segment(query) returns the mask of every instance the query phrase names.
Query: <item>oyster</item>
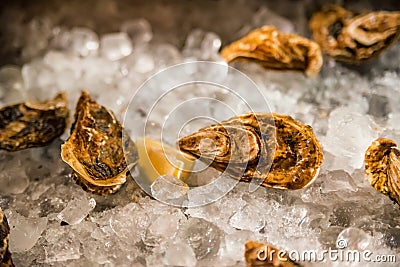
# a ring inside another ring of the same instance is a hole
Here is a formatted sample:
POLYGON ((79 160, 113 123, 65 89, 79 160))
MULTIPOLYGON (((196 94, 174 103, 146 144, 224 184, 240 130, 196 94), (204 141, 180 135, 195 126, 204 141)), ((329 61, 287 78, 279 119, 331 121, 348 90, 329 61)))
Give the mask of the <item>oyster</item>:
POLYGON ((0 267, 9 267, 14 266, 14 265, 11 258, 11 253, 10 253, 8 248, 9 244, 9 235, 10 229, 6 218, 1 208, 0 209, 0 267))
POLYGON ((74 169, 73 178, 84 190, 98 194, 104 195, 116 192, 126 181, 126 175, 130 168, 137 162, 138 158, 137 150, 135 145, 116 118, 112 111, 109 110, 92 100, 87 92, 82 92, 76 107, 75 120, 71 128, 71 134, 67 141, 62 145, 61 155, 63 160, 74 169))
POLYGON ((206 127, 188 136, 182 138, 177 142, 181 150, 197 158, 224 173, 245 182, 260 181, 263 186, 284 189, 300 189, 311 183, 317 177, 323 158, 322 149, 310 126, 300 123, 289 116, 266 113, 249 113, 244 115, 234 117, 221 123, 206 127))
POLYGON ((289 259, 287 251, 281 250, 277 248, 268 244, 252 241, 247 241, 245 244, 245 258, 247 267, 287 267, 302 266, 289 259))
POLYGON ((400 150, 398 149, 396 144, 393 140, 385 138, 379 138, 370 145, 365 154, 365 170, 369 183, 379 192, 386 195, 400 206, 400 150))
POLYGON ((43 146, 48 144, 64 133, 69 115, 69 111, 67 105, 66 95, 61 93, 51 100, 42 102, 36 101, 29 101, 5 107, 0 110, 0 149, 11 151, 21 150, 33 147, 43 146))
POLYGON ((350 63, 358 63, 362 61, 367 60, 378 55, 396 41, 400 34, 400 12, 388 12, 384 11, 370 12, 358 15, 339 6, 335 5, 329 5, 313 15, 310 21, 309 26, 312 32, 313 38, 322 48, 328 55, 333 57, 339 61, 344 61, 350 63))
POLYGON ((236 60, 249 60, 258 63, 267 69, 288 70, 294 70, 303 71, 309 76, 315 76, 320 71, 323 62, 321 50, 318 44, 313 41, 295 34, 279 32, 274 26, 266 26, 254 30, 241 39, 225 47, 221 52, 221 56, 228 62, 236 60))

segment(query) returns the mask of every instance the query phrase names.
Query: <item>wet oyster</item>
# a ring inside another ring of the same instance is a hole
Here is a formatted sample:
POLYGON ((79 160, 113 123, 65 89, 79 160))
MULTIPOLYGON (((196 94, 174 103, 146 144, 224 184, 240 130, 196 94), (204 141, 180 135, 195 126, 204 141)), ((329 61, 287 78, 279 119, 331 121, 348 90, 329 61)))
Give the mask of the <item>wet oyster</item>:
POLYGON ((206 127, 186 137, 181 138, 178 142, 181 151, 189 154, 208 164, 212 167, 244 182, 260 181, 263 186, 284 189, 300 189, 311 183, 316 177, 323 159, 322 149, 310 126, 300 123, 289 116, 266 113, 250 113, 234 117, 221 123, 206 127))
POLYGON ((126 175, 130 168, 137 162, 138 158, 137 150, 135 145, 116 118, 113 112, 98 104, 92 100, 87 92, 82 92, 76 107, 75 120, 71 129, 71 134, 67 141, 62 145, 61 155, 63 160, 74 169, 73 178, 84 190, 98 194, 104 195, 116 192, 126 181, 126 175))
POLYGON ((290 260, 287 252, 286 252, 268 244, 254 241, 247 241, 245 244, 245 258, 247 267, 287 267, 302 266, 290 260))
POLYGON ((54 99, 42 102, 36 101, 29 101, 5 107, 0 110, 0 149, 11 151, 21 150, 33 147, 43 146, 49 144, 56 138, 63 134, 65 130, 69 113, 67 106, 66 94, 58 94, 54 99))
POLYGON ((14 265, 11 258, 11 254, 8 249, 9 243, 8 244, 9 239, 9 235, 10 229, 6 218, 1 208, 0 209, 0 267, 9 267, 14 266, 14 265))
POLYGON ((267 69, 288 70, 294 70, 303 71, 309 76, 315 76, 320 71, 323 62, 321 50, 318 44, 308 39, 295 34, 279 32, 274 26, 266 26, 254 30, 241 39, 225 47, 221 52, 221 56, 228 62, 236 60, 249 60, 258 63, 267 69))
POLYGON ((379 138, 370 145, 365 154, 365 172, 369 182, 375 189, 377 191, 388 196, 400 206, 400 150, 398 149, 396 144, 393 140, 385 138, 379 138))
POLYGON ((378 55, 396 41, 400 34, 400 12, 388 12, 384 11, 370 12, 358 15, 339 6, 335 5, 329 5, 313 15, 310 21, 309 26, 312 32, 313 38, 322 48, 328 55, 333 57, 337 60, 352 63, 359 63, 362 61, 367 60, 378 55))

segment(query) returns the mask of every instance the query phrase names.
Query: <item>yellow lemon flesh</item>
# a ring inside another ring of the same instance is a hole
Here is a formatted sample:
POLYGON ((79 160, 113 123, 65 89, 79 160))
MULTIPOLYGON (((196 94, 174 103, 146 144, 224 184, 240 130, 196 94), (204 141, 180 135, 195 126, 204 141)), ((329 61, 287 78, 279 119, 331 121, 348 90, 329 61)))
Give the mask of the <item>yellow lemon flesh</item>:
POLYGON ((154 140, 147 138, 138 138, 136 142, 139 155, 139 159, 138 164, 141 174, 145 176, 151 182, 155 181, 160 175, 170 175, 185 182, 190 175, 194 165, 194 158, 190 159, 185 155, 171 147, 154 140))

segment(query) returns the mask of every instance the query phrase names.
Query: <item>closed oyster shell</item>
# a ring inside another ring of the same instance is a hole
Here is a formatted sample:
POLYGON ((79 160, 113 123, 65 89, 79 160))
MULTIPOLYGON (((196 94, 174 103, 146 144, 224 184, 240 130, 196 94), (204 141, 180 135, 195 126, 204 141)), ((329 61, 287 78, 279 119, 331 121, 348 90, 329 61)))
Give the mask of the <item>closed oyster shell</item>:
POLYGON ((399 38, 400 34, 400 12, 391 12, 383 11, 369 12, 362 14, 356 14, 337 5, 329 5, 312 15, 309 25, 312 32, 313 38, 322 48, 324 52, 338 60, 350 63, 359 63, 379 55, 399 38))
POLYGON ((126 181, 127 171, 136 164, 138 157, 136 146, 112 112, 94 101, 87 92, 82 92, 81 96, 78 101, 75 114, 75 120, 71 129, 71 134, 67 141, 62 145, 61 155, 63 160, 74 169, 73 178, 84 190, 98 194, 104 195, 116 192, 126 181))
POLYGON ((11 254, 8 249, 9 245, 9 237, 10 229, 6 218, 1 208, 0 209, 0 267, 12 267, 14 266, 13 262, 11 258, 11 254))
POLYGON ((29 101, 5 107, 0 110, 0 148, 9 151, 16 151, 34 147, 45 146, 64 133, 66 127, 69 114, 67 103, 66 95, 60 92, 54 99, 42 102, 36 101, 29 101))
POLYGON ((365 173, 367 176, 369 183, 379 192, 386 195, 400 206, 400 151, 397 147, 397 144, 393 140, 385 138, 378 138, 369 146, 365 154, 365 173))
POLYGON ((188 136, 181 138, 178 142, 181 151, 189 154, 208 164, 212 167, 232 177, 245 182, 261 181, 262 186, 284 189, 299 189, 308 185, 317 177, 323 158, 322 148, 315 136, 311 127, 298 122, 289 116, 269 113, 250 113, 234 117, 221 123, 203 128, 188 136))
POLYGON ((321 49, 318 44, 313 41, 295 34, 279 32, 274 26, 266 26, 252 31, 249 34, 227 46, 221 52, 221 56, 228 62, 236 60, 245 60, 255 62, 268 69, 304 71, 308 76, 313 76, 317 75, 321 68, 323 62, 321 49))

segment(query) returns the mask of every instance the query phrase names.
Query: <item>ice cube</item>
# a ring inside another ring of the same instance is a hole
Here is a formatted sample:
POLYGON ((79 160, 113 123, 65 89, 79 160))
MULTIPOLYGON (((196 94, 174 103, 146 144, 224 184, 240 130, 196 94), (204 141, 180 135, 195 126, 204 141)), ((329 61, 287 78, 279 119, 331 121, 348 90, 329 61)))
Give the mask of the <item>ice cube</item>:
POLYGON ((0 192, 4 194, 20 194, 24 192, 29 185, 29 179, 25 171, 25 167, 23 161, 26 161, 22 158, 14 158, 14 157, 9 160, 3 160, 0 164, 0 192))
POLYGON ((212 60, 218 58, 218 52, 221 46, 221 39, 216 33, 212 32, 207 32, 200 29, 194 29, 187 36, 183 50, 183 54, 188 57, 194 57, 198 59, 205 60, 212 60))
POLYGON ((170 242, 167 247, 163 260, 163 263, 167 265, 178 266, 182 266, 193 267, 197 264, 196 256, 193 250, 188 244, 181 242, 170 242))
POLYGON ((72 225, 80 223, 96 206, 96 202, 93 198, 87 197, 89 196, 85 193, 81 194, 77 194, 72 200, 68 202, 67 207, 58 214, 57 217, 60 220, 72 225))
POLYGON ((369 117, 364 114, 358 113, 347 107, 340 107, 331 112, 329 119, 329 126, 326 137, 322 139, 324 149, 340 159, 342 164, 342 168, 351 173, 355 169, 361 168, 363 164, 364 156, 366 150, 373 140, 377 138, 379 134, 379 128, 369 117))
POLYGON ((182 241, 189 244, 193 250, 198 260, 202 259, 206 257, 210 257, 215 256, 219 249, 220 243, 222 236, 222 231, 215 225, 203 219, 199 218, 190 218, 187 222, 180 227, 179 231, 178 236, 182 241))
POLYGON ((132 52, 132 45, 131 41, 126 33, 122 32, 118 33, 113 33, 107 34, 102 36, 100 41, 101 45, 100 47, 101 53, 102 56, 108 59, 113 61, 121 59, 131 54, 132 52))
POLYGON ((185 201, 187 193, 189 189, 188 185, 182 181, 170 175, 160 175, 151 185, 151 192, 153 197, 158 200, 162 202, 171 204, 176 205, 182 205, 185 201))
POLYGON ((351 227, 343 230, 338 236, 336 242, 336 247, 340 249, 349 249, 361 251, 365 250, 370 246, 372 241, 372 237, 361 229, 351 227))
POLYGON ((135 46, 142 46, 146 44, 151 40, 153 36, 152 29, 150 24, 146 19, 140 18, 141 19, 136 19, 125 21, 127 22, 122 23, 121 27, 121 31, 127 33, 130 38, 131 38, 132 42, 135 46))
POLYGON ((52 46, 56 48, 71 52, 74 55, 84 57, 92 55, 96 55, 98 53, 99 43, 99 39, 96 33, 89 28, 79 27, 74 27, 69 31, 62 29, 60 29, 58 34, 57 34, 52 42, 52 46))
POLYGON ((49 244, 45 248, 46 257, 45 262, 46 263, 61 262, 69 260, 74 260, 79 259, 81 254, 80 249, 81 245, 76 235, 73 230, 68 227, 62 226, 51 228, 46 231, 46 238, 49 244))
POLYGON ((179 221, 180 217, 170 214, 166 214, 155 219, 151 224, 147 230, 143 240, 146 245, 156 247, 154 246, 159 246, 162 242, 174 237, 177 231, 179 225, 179 221))
POLYGON ((265 218, 264 220, 262 211, 256 208, 249 205, 247 205, 235 213, 229 220, 230 225, 235 228, 237 229, 254 231, 255 232, 261 230, 265 225, 265 218))
POLYGON ((255 236, 253 232, 245 230, 241 230, 230 234, 227 234, 224 239, 223 245, 222 245, 219 253, 222 259, 227 262, 227 265, 233 264, 239 261, 243 261, 244 249, 244 245, 246 241, 255 239, 255 236))
POLYGON ((36 243, 40 237, 42 233, 46 228, 47 224, 47 218, 28 218, 21 215, 16 212, 17 211, 7 210, 6 213, 10 227, 10 252, 21 252, 30 250, 36 243))

